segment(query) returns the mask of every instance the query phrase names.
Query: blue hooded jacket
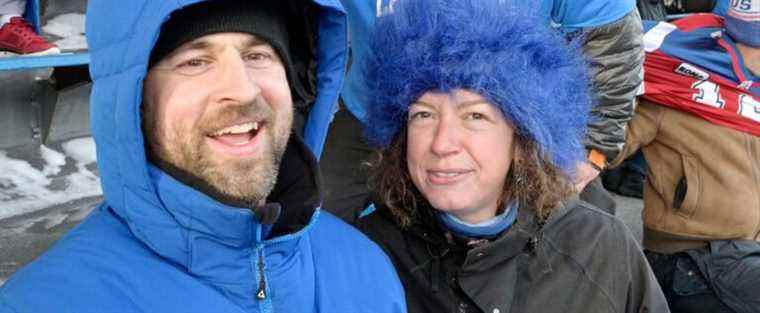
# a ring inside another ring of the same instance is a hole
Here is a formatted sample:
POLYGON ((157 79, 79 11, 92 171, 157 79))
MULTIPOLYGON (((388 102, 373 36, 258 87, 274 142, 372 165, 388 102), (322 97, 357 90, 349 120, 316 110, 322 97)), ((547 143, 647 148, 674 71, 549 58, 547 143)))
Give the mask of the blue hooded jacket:
POLYGON ((158 37, 161 25, 172 12, 199 0, 158 1, 152 0, 111 1, 93 0, 88 3, 87 32, 92 61, 90 71, 94 82, 91 98, 92 124, 105 200, 90 216, 41 257, 18 272, 0 288, 0 312, 299 312, 406 312, 403 289, 389 260, 378 247, 359 232, 328 213, 320 211, 319 175, 314 154, 319 156, 343 79, 346 62, 346 17, 338 0, 317 0, 310 4, 317 8, 316 95, 304 131, 305 143, 293 134, 283 157, 277 183, 268 200, 282 204, 282 214, 273 226, 286 230, 270 239, 266 234, 272 228, 260 222, 250 209, 229 207, 182 183, 147 162, 141 128, 140 109, 143 83, 151 50, 158 37))

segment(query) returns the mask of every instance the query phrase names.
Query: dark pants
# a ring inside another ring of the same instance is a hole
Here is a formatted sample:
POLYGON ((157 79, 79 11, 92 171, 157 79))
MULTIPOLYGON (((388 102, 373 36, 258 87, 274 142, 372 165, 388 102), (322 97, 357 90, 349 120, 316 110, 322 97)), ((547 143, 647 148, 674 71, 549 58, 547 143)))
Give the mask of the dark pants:
POLYGON ((663 291, 672 313, 700 313, 704 312, 717 313, 760 313, 760 243, 749 241, 713 241, 707 247, 671 254, 662 254, 649 251, 644 252, 663 291))
POLYGON ((603 184, 606 189, 624 196, 639 198, 643 198, 643 187, 646 174, 646 161, 640 149, 637 153, 627 159, 619 166, 613 169, 606 171, 601 175, 603 184))
POLYGON ((686 253, 681 253, 669 255, 656 253, 649 251, 645 251, 646 256, 663 291, 672 313, 686 313, 709 312, 721 313, 724 312, 733 312, 722 304, 711 288, 709 288, 705 278, 701 273, 695 262, 686 253))

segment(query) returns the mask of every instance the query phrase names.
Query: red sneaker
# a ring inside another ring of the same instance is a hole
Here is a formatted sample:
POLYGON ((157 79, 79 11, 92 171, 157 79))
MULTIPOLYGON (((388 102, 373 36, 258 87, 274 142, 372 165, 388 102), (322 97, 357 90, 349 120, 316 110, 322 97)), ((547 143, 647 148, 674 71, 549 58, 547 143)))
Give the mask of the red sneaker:
POLYGON ((27 21, 20 17, 13 17, 9 22, 0 27, 0 51, 6 51, 18 54, 29 55, 44 55, 60 53, 60 49, 47 41, 36 33, 31 25, 27 21))

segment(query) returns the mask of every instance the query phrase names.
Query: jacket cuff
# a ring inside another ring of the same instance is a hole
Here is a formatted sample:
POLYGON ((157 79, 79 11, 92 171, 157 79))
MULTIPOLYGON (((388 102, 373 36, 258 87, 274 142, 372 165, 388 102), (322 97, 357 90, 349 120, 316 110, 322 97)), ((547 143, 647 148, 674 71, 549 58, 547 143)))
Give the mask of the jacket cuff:
POLYGON ((605 155, 597 150, 593 149, 589 150, 587 155, 587 159, 590 165, 591 165, 600 172, 604 170, 604 169, 607 165, 607 159, 605 155))

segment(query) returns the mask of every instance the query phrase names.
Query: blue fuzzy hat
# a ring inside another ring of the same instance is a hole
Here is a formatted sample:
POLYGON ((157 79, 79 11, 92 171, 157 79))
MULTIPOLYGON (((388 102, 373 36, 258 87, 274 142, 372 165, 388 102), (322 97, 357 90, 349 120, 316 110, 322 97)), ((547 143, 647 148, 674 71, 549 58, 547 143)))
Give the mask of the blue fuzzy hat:
POLYGON ((530 12, 535 10, 507 0, 399 0, 386 15, 379 17, 372 34, 370 54, 363 64, 367 83, 368 117, 365 123, 365 135, 371 144, 386 148, 403 129, 409 105, 427 91, 450 92, 456 89, 465 89, 476 92, 498 107, 520 135, 534 140, 545 155, 549 156, 556 166, 571 174, 576 163, 584 158, 584 147, 581 140, 585 133, 591 100, 586 69, 577 45, 566 41, 530 12))

